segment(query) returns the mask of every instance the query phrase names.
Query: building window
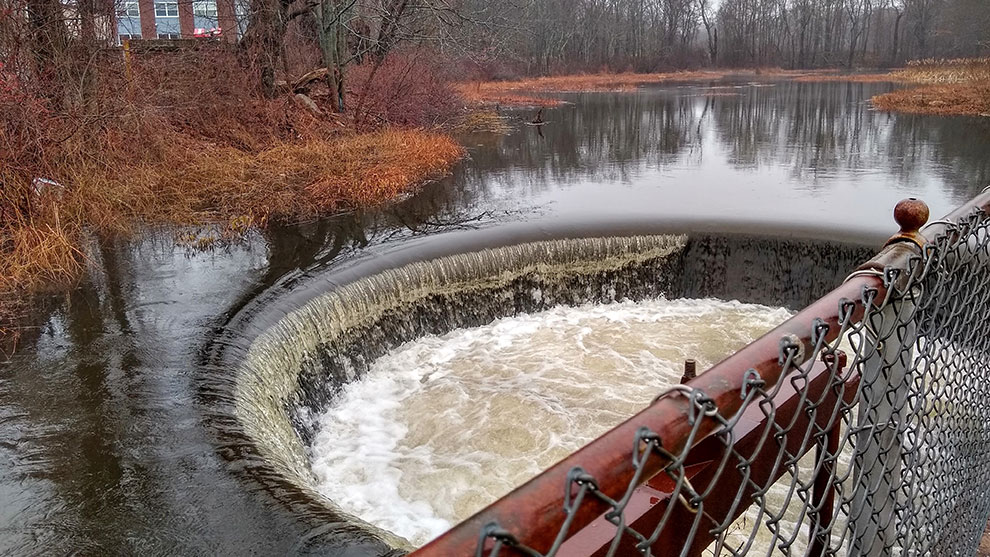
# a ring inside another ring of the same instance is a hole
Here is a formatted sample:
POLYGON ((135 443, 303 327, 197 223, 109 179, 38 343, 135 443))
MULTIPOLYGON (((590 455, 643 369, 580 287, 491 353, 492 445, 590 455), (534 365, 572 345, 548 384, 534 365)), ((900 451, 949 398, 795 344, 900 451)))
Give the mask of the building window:
POLYGON ((124 2, 120 7, 117 13, 118 16, 123 17, 139 17, 140 15, 139 5, 138 2, 124 2))
POLYGON ((118 36, 121 42, 121 43, 126 40, 137 40, 141 39, 141 35, 139 34, 122 34, 118 36))
POLYGON ((158 33, 158 35, 157 35, 159 39, 180 39, 180 34, 172 33, 158 33))
POLYGON ((178 2, 155 2, 155 13, 156 17, 178 17, 178 2))
POLYGON ((195 16, 214 19, 217 19, 217 7, 215 2, 207 0, 208 1, 193 1, 193 12, 195 16))

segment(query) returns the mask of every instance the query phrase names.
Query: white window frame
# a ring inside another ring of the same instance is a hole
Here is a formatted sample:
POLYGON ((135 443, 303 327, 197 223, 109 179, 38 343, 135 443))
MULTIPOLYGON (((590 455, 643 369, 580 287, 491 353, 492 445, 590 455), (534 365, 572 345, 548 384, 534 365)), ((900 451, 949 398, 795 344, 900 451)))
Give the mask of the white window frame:
POLYGON ((192 2, 193 8, 193 12, 194 16, 211 19, 217 19, 217 5, 215 1, 211 0, 196 0, 192 2))
POLYGON ((179 17, 178 2, 166 1, 159 1, 155 3, 155 14, 156 18, 167 17, 179 17))
POLYGON ((181 35, 176 33, 158 33, 157 36, 158 39, 175 40, 181 38, 181 35))
POLYGON ((118 17, 127 17, 131 18, 140 17, 140 7, 138 2, 134 1, 125 1, 120 5, 120 9, 118 11, 118 17))

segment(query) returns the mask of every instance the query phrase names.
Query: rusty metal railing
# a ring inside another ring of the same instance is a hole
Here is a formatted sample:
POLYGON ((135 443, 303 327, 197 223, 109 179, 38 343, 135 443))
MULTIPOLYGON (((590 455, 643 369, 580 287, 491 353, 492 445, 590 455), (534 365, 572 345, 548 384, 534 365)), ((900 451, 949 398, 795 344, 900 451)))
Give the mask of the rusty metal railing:
POLYGON ((668 555, 734 554, 865 555, 928 554, 939 551, 972 554, 990 512, 990 246, 990 194, 985 193, 924 229, 928 207, 913 199, 898 203, 894 218, 902 228, 876 257, 854 272, 843 284, 777 328, 691 380, 660 395, 650 406, 415 552, 416 557, 467 555, 668 555))

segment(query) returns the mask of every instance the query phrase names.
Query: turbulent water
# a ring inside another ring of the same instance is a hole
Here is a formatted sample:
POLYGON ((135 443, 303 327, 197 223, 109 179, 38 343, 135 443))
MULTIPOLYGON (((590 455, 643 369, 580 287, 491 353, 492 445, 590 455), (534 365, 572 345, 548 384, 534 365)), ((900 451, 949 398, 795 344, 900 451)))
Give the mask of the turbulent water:
POLYGON ((374 362, 365 378, 346 386, 336 404, 320 417, 320 431, 312 446, 312 467, 319 480, 321 491, 345 510, 421 545, 644 407, 660 391, 679 380, 685 358, 694 358, 703 370, 786 319, 791 314, 785 309, 715 300, 657 300, 563 307, 498 320, 491 324, 411 341, 374 362))

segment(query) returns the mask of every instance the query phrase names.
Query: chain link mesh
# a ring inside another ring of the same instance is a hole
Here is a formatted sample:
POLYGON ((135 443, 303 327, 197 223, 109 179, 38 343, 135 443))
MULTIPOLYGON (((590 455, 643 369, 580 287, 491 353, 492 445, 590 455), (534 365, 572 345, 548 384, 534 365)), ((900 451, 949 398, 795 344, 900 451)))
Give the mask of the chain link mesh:
POLYGON ((837 336, 825 334, 831 326, 817 319, 811 332, 813 353, 791 336, 780 339, 781 380, 769 386, 753 368, 742 378, 742 410, 724 416, 713 400, 697 388, 680 384, 658 397, 686 397, 690 404, 688 440, 676 454, 666 451, 658 434, 643 426, 630 441, 635 475, 623 493, 603 493, 596 479, 577 466, 570 470, 564 490, 563 523, 550 549, 538 552, 492 521, 479 532, 476 556, 518 555, 547 556, 567 553, 576 509, 595 499, 609 508, 598 520, 615 533, 598 554, 689 555, 973 555, 990 513, 990 239, 990 224, 985 213, 976 211, 958 222, 938 222, 945 230, 901 266, 866 272, 881 276, 885 288, 862 288, 863 317, 856 320, 853 300, 840 302, 837 336), (652 478, 642 477, 647 460, 660 459, 663 471, 652 478), (643 492, 668 502, 642 512, 643 492), (715 433, 705 437, 700 427, 709 419, 719 424, 715 433))

